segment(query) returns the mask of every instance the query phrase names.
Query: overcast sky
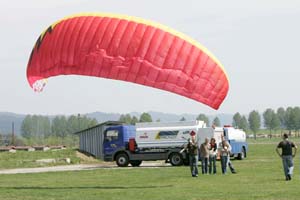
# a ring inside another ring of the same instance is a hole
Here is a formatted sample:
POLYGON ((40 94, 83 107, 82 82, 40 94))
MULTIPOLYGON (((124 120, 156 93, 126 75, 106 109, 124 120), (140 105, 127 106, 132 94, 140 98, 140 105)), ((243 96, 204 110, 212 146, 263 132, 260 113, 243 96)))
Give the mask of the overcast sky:
POLYGON ((208 1, 196 0, 192 1, 172 0, 124 0, 120 1, 106 0, 73 1, 61 0, 42 1, 38 0, 0 0, 0 21, 1 25, 0 50, 0 111, 5 111, 28 114, 68 114, 85 113, 97 111, 125 113, 135 111, 141 112, 150 111, 157 111, 175 113, 201 113, 212 114, 240 112, 246 114, 255 109, 261 112, 268 108, 276 109, 281 106, 300 106, 300 1, 252 0, 245 1, 233 0, 220 1, 212 0, 208 1), (229 93, 218 111, 203 104, 175 94, 134 84, 106 79, 78 76, 64 76, 49 78, 47 85, 42 93, 35 93, 30 87, 26 79, 26 67, 33 46, 40 33, 52 23, 66 16, 82 12, 108 12, 135 16, 155 21, 187 34, 208 48, 223 64, 230 80, 229 93))

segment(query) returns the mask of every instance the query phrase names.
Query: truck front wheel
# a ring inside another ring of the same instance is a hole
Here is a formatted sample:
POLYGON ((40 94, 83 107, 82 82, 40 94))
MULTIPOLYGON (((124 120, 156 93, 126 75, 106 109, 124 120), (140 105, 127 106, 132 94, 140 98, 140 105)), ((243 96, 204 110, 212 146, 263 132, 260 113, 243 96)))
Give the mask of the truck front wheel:
POLYGON ((127 155, 128 154, 122 153, 121 153, 117 155, 116 158, 116 164, 120 167, 127 167, 129 163, 129 159, 127 155))
POLYGON ((142 161, 140 160, 134 160, 130 161, 130 163, 133 167, 137 167, 141 165, 142 161))
POLYGON ((183 159, 181 154, 179 153, 172 153, 169 157, 171 165, 174 166, 181 166, 183 163, 183 159))

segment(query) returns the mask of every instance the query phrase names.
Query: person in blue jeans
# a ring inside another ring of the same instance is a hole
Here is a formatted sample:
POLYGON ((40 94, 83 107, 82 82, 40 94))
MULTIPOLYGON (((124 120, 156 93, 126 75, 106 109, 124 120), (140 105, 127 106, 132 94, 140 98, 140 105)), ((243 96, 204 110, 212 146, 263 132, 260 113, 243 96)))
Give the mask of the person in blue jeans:
POLYGON ((226 141, 222 136, 222 141, 219 146, 220 146, 220 151, 221 163, 222 173, 225 174, 226 174, 227 170, 227 167, 228 165, 231 172, 231 173, 236 174, 236 172, 233 166, 233 165, 230 160, 231 148, 231 146, 228 141, 226 141))
POLYGON ((201 144, 200 149, 200 154, 202 166, 202 174, 207 174, 208 172, 208 168, 209 152, 209 138, 205 138, 205 139, 204 143, 201 144))
POLYGON ((230 160, 230 156, 232 147, 231 147, 230 143, 226 140, 225 139, 225 138, 222 134, 221 139, 222 139, 219 145, 219 149, 220 153, 221 163, 222 173, 225 174, 227 170, 227 167, 228 165, 231 172, 231 173, 236 174, 236 170, 235 170, 233 165, 230 160), (227 158, 224 157, 227 156, 227 158), (223 159, 223 163, 222 161, 223 159))
POLYGON ((197 143, 195 135, 192 135, 188 142, 187 146, 179 152, 181 152, 181 153, 185 150, 186 150, 189 156, 189 160, 190 168, 192 176, 193 177, 198 177, 198 141, 197 143))
POLYGON ((229 154, 229 150, 225 140, 222 140, 220 147, 220 152, 221 164, 221 168, 222 174, 226 174, 227 170, 228 158, 229 154))
POLYGON ((288 135, 285 133, 283 136, 283 141, 280 142, 277 146, 276 151, 278 155, 282 158, 283 167, 285 176, 286 177, 286 181, 290 181, 292 178, 293 170, 294 168, 293 157, 295 157, 297 150, 297 146, 292 142, 288 140, 288 135), (280 154, 279 150, 281 147, 282 151, 280 154), (293 151, 293 147, 294 149, 294 154, 293 151))
POLYGON ((217 144, 215 138, 211 138, 209 148, 209 174, 216 174, 216 162, 217 148, 217 144))

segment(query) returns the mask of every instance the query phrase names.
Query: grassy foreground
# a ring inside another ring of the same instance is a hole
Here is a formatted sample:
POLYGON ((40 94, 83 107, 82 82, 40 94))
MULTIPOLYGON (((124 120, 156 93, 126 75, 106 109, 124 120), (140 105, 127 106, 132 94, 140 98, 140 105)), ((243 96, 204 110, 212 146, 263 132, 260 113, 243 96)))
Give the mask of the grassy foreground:
POLYGON ((198 199, 286 199, 290 200, 295 199, 299 199, 299 187, 300 183, 299 168, 299 155, 297 155, 293 180, 288 182, 285 182, 281 164, 281 161, 274 151, 275 147, 274 144, 250 144, 250 151, 247 159, 240 161, 232 161, 238 173, 222 175, 220 173, 220 162, 217 163, 218 175, 201 175, 197 178, 192 178, 188 167, 137 168, 126 168, 100 169, 91 171, 59 172, 32 174, 0 175, 0 199, 13 200, 31 200, 35 199, 48 200, 52 199, 80 200, 85 199, 89 200, 110 199, 165 199, 172 200, 190 199, 188 200, 198 199))

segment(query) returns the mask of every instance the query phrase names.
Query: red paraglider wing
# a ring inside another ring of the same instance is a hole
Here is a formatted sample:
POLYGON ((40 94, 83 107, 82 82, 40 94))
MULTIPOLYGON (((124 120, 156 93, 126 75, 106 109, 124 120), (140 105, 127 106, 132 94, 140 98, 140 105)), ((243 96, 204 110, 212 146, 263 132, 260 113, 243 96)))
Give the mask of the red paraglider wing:
POLYGON ((198 43, 190 38, 167 27, 141 19, 127 16, 104 14, 83 14, 65 18, 50 26, 38 39, 31 53, 27 68, 27 78, 31 87, 41 90, 45 84, 45 81, 39 86, 35 85, 39 81, 53 76, 70 74, 92 76, 126 81, 144 85, 169 91, 195 100, 203 103, 217 110, 227 94, 229 86, 227 76, 220 62, 202 46, 198 43))

